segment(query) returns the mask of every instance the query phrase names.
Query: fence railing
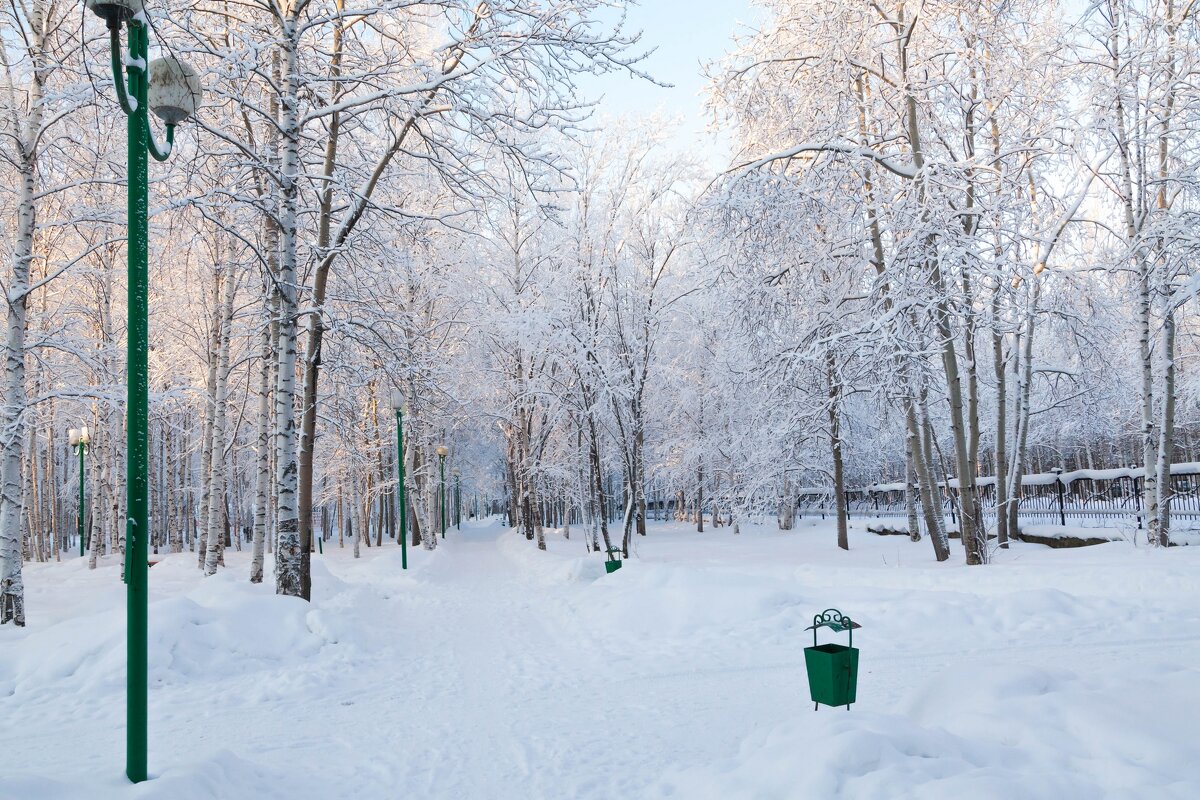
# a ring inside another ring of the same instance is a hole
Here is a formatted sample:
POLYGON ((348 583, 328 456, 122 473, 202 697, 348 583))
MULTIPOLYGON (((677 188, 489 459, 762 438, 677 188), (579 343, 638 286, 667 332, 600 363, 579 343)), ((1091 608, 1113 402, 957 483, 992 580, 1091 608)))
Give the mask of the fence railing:
MULTIPOLYGON (((1024 476, 1016 500, 1018 520, 1041 524, 1093 527, 1145 527, 1141 475, 1134 469, 1115 470, 1082 470, 1072 473, 1043 473, 1024 476)), ((1200 528, 1200 462, 1173 465, 1169 490, 1164 495, 1173 528, 1200 528)), ((847 490, 846 497, 850 515, 889 518, 908 516, 903 483, 878 485, 847 490)), ((797 511, 803 516, 835 514, 832 490, 814 489, 801 492, 797 511)), ((958 481, 951 480, 937 487, 942 511, 953 524, 958 513, 958 481)), ((980 478, 976 486, 984 517, 994 519, 997 509, 994 478, 980 478)), ((919 517, 921 505, 919 492, 917 504, 919 517)))

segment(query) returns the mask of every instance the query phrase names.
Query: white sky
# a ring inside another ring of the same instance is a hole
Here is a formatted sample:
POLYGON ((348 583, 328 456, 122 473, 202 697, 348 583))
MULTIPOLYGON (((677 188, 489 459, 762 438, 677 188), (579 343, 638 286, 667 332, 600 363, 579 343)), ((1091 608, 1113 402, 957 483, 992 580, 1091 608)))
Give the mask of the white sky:
POLYGON ((581 81, 584 94, 601 100, 597 112, 603 115, 646 115, 658 112, 681 121, 682 129, 674 139, 680 149, 695 149, 711 167, 721 169, 727 166, 730 154, 727 143, 706 132, 703 65, 722 57, 731 48, 733 32, 754 19, 758 12, 750 8, 750 0, 641 0, 641 4, 630 10, 628 28, 644 32, 640 49, 657 49, 640 67, 661 82, 672 84, 669 88, 619 74, 581 81))

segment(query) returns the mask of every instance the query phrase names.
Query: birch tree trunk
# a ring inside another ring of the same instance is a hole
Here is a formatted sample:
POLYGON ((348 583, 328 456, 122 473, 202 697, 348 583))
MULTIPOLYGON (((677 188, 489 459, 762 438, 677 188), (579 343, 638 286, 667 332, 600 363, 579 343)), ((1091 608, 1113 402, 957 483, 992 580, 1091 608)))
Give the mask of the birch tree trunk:
MULTIPOLYGON (((538 549, 543 551, 547 549, 544 527, 543 510, 540 501, 534 508, 535 519, 534 524, 535 538, 538 549)), ((449 508, 453 509, 453 503, 451 503, 449 508)))
MULTIPOLYGON (((332 260, 323 256, 315 272, 312 300, 316 310, 308 316, 308 329, 301 396, 300 448, 298 462, 298 514, 300 546, 305 555, 304 597, 309 596, 307 563, 312 546, 313 526, 313 466, 317 421, 317 390, 321 366, 324 326, 323 313, 332 260)), ((317 251, 323 255, 329 249, 333 195, 333 177, 338 149, 341 115, 335 112, 330 117, 323 164, 323 184, 320 195, 318 217, 317 251)), ((330 102, 335 104, 339 96, 344 29, 347 22, 341 17, 345 0, 335 0, 339 21, 334 27, 330 62, 332 94, 330 102)))
MULTIPOLYGON (((45 527, 42 510, 42 488, 40 479, 39 452, 36 434, 26 437, 28 444, 27 465, 26 514, 33 557, 39 562, 44 562, 47 556, 48 544, 45 539, 45 527)), ((30 431, 36 431, 36 420, 30 419, 29 426, 30 431)))
MULTIPOLYGON (((633 405, 634 432, 634 488, 636 505, 635 510, 636 517, 635 522, 637 535, 645 536, 647 532, 646 527, 646 487, 644 441, 644 430, 645 424, 643 406, 640 400, 633 405)), ((644 391, 644 386, 639 386, 639 392, 644 391)))
POLYGON ((208 510, 207 543, 205 562, 205 575, 213 575, 222 559, 224 544, 228 476, 226 467, 228 391, 230 364, 230 343, 233 308, 237 284, 229 264, 220 267, 224 272, 222 281, 223 297, 218 309, 219 347, 213 411, 212 451, 210 481, 210 504, 208 510))
POLYGON ((921 537, 917 507, 917 499, 916 476, 914 461, 913 442, 906 436, 905 481, 904 494, 907 524, 910 540, 919 541, 921 537))
MULTIPOLYGON (((1170 520, 1170 507, 1173 491, 1171 477, 1171 467, 1175 430, 1176 336, 1176 323, 1171 281, 1172 270, 1166 269, 1163 290, 1165 297, 1163 317, 1162 375, 1162 414, 1159 426, 1159 437, 1157 472, 1158 500, 1157 531, 1151 531, 1159 546, 1169 546, 1170 520)), ((1155 206, 1157 215, 1165 216, 1169 213, 1171 205, 1168 189, 1171 181, 1169 155, 1174 113, 1176 102, 1176 78, 1177 30, 1183 19, 1177 18, 1174 0, 1162 0, 1167 40, 1164 57, 1164 78, 1165 96, 1159 117, 1158 146, 1158 176, 1155 206)), ((1157 242, 1161 262, 1168 263, 1170 259, 1160 236, 1157 242)), ((1181 13, 1184 17, 1191 13, 1193 5, 1189 4, 1181 13)))
POLYGON ((172 420, 168 418, 163 429, 163 455, 165 474, 165 522, 168 552, 174 554, 182 552, 181 517, 179 510, 182 503, 182 488, 178 479, 178 459, 176 450, 179 437, 172 432, 172 420))
POLYGON ((352 497, 350 503, 353 518, 351 532, 353 543, 353 557, 357 560, 360 556, 360 542, 367 535, 363 532, 362 507, 362 499, 352 497))
POLYGON ((1176 324, 1174 310, 1168 309, 1164 320, 1163 347, 1164 372, 1162 389, 1163 405, 1157 468, 1159 490, 1157 544, 1163 547, 1169 546, 1170 518, 1170 506, 1172 497, 1171 466, 1175 430, 1176 376, 1175 354, 1176 324))
MULTIPOLYGON (((90 524, 88 531, 88 568, 93 571, 97 566, 98 559, 103 549, 103 483, 101 479, 103 458, 103 450, 97 451, 94 437, 93 443, 89 448, 90 458, 86 461, 90 466, 91 475, 89 481, 91 492, 87 502, 91 505, 90 524)), ((93 408, 93 421, 98 417, 93 408)))
POLYGON ((785 474, 782 490, 782 496, 780 501, 779 518, 779 526, 780 530, 791 531, 794 526, 796 499, 793 492, 790 476, 785 474))
POLYGON ((996 379, 995 438, 995 481, 997 532, 998 547, 1005 549, 1009 547, 1009 524, 1008 507, 1010 502, 1008 488, 1007 419, 1008 415, 1007 394, 1007 372, 1005 362, 1003 334, 999 331, 1000 291, 998 280, 992 303, 992 342, 993 372, 996 379))
POLYGON ((283 46, 285 50, 284 89, 281 105, 281 134, 282 144, 281 173, 280 266, 278 283, 280 298, 278 369, 276 392, 277 513, 278 539, 276 549, 276 593, 310 599, 309 550, 301 540, 299 524, 295 402, 296 398, 298 294, 297 253, 297 222, 300 134, 297 94, 299 90, 299 20, 292 14, 282 20, 283 46))
MULTIPOLYGON (((56 562, 61 561, 61 538, 59 528, 59 505, 53 487, 58 485, 57 476, 57 460, 55 456, 56 451, 53 424, 47 425, 47 468, 46 472, 47 486, 52 487, 48 492, 48 496, 53 555, 56 562)), ((49 416, 52 421, 56 419, 53 402, 51 402, 49 416)))
POLYGON ((221 323, 221 288, 222 272, 214 269, 211 296, 213 315, 209 340, 208 367, 206 385, 201 472, 202 491, 199 509, 201 533, 197 534, 197 566, 202 569, 206 568, 212 500, 212 481, 214 462, 214 426, 216 414, 215 402, 219 372, 218 368, 220 353, 221 323))
POLYGON ((337 519, 336 523, 338 531, 338 545, 339 549, 344 549, 345 543, 345 532, 344 493, 342 483, 339 481, 337 488, 336 507, 336 515, 337 519))
MULTIPOLYGON (((111 503, 111 522, 109 528, 113 541, 113 549, 120 557, 123 575, 126 555, 127 509, 125 502, 127 482, 126 477, 127 464, 124 450, 114 447, 109 449, 110 457, 110 473, 111 477, 109 495, 111 503)), ((123 408, 114 405, 109 408, 109 429, 112 433, 111 441, 115 442, 123 439, 126 418, 123 408)))
POLYGON ((906 414, 908 418, 909 436, 913 444, 914 466, 917 471, 926 523, 935 552, 935 557, 939 562, 949 559, 949 544, 934 465, 931 431, 924 396, 917 400, 909 400, 906 414))
POLYGON ((1124 56, 1122 35, 1124 3, 1119 0, 1108 0, 1109 40, 1108 55, 1116 97, 1113 110, 1116 126, 1116 144, 1120 161, 1119 192, 1124 219, 1126 245, 1129 249, 1137 277, 1137 289, 1139 352, 1141 368, 1141 432, 1143 480, 1142 491, 1144 516, 1149 544, 1158 545, 1158 470, 1156 421, 1154 411, 1153 353, 1151 323, 1152 268, 1140 238, 1139 211, 1143 205, 1135 200, 1132 155, 1135 145, 1130 135, 1130 127, 1126 118, 1124 76, 1133 55, 1124 56))
POLYGON ((17 138, 19 196, 10 274, 6 283, 7 319, 4 358, 3 406, 0 410, 0 624, 26 625, 22 568, 22 547, 24 516, 22 460, 25 438, 24 414, 27 406, 25 383, 25 339, 27 327, 27 306, 36 220, 37 139, 41 131, 43 110, 45 9, 42 3, 35 0, 28 8, 28 20, 33 36, 28 52, 34 62, 28 87, 27 116, 17 138))
POLYGON ((832 349, 826 349, 825 358, 825 367, 828 393, 826 406, 829 430, 834 483, 835 503, 837 522, 837 544, 840 549, 848 550, 848 514, 844 478, 842 444, 840 433, 840 388, 836 377, 834 357, 832 349))
POLYGON ((251 583, 262 583, 264 567, 264 546, 267 535, 270 499, 269 495, 271 438, 270 433, 270 386, 273 356, 273 341, 272 332, 275 316, 273 302, 268 305, 261 338, 260 367, 256 465, 255 515, 250 578, 251 583))
POLYGON ((1139 344, 1142 380, 1141 402, 1142 424, 1141 428, 1143 469, 1143 504, 1148 542, 1153 545, 1160 545, 1159 528, 1159 494, 1158 475, 1159 471, 1158 436, 1154 405, 1153 346, 1151 335, 1151 270, 1147 259, 1138 257, 1138 310, 1139 344))
POLYGON ((1026 456, 1029 426, 1032 411, 1031 398, 1033 353, 1032 346, 1034 337, 1038 298, 1040 294, 1041 278, 1035 273, 1028 281, 1028 293, 1023 330, 1019 344, 1019 357, 1015 365, 1018 376, 1018 405, 1014 443, 1008 477, 1008 533, 1011 538, 1019 531, 1018 514, 1026 456))
POLYGON ((22 546, 24 518, 22 472, 22 454, 25 436, 23 416, 27 402, 25 391, 25 358, 26 304, 35 220, 34 193, 34 162, 31 153, 26 152, 21 167, 17 238, 7 290, 7 319, 3 407, 0 411, 0 624, 11 622, 18 626, 25 626, 24 591, 22 568, 22 546))
POLYGON ((585 410, 587 414, 589 446, 589 455, 594 507, 593 512, 593 544, 599 544, 595 539, 595 527, 598 525, 605 553, 612 547, 608 526, 606 503, 607 499, 605 494, 598 434, 592 414, 593 410, 590 405, 585 410))

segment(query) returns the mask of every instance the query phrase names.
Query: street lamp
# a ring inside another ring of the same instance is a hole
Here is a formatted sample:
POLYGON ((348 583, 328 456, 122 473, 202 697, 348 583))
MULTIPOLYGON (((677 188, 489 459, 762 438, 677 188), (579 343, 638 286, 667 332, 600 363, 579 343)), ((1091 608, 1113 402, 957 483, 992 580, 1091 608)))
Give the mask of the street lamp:
POLYGON ((85 0, 85 5, 105 21, 110 35, 111 66, 118 100, 127 120, 128 309, 127 316, 127 521, 125 579, 127 586, 127 776, 134 784, 146 780, 147 748, 147 578, 149 529, 148 474, 148 153, 159 161, 166 161, 172 150, 175 126, 194 114, 201 93, 198 75, 191 67, 169 56, 148 63, 149 36, 144 0, 85 0), (166 124, 166 144, 161 148, 151 134, 149 116, 150 110, 166 124), (128 55, 122 56, 120 32, 123 24, 128 30, 128 55), (122 80, 121 67, 125 67, 127 83, 122 80))
POLYGON ((449 451, 445 445, 440 445, 436 448, 436 452, 439 457, 440 481, 440 512, 441 534, 443 539, 445 538, 446 528, 446 505, 445 482, 445 459, 449 451))
POLYGON ((79 459, 79 506, 78 529, 80 553, 81 559, 85 554, 85 453, 90 440, 90 432, 86 425, 78 429, 69 429, 69 441, 71 448, 76 449, 79 459))
POLYGON ((456 529, 461 531, 461 492, 460 471, 456 468, 452 472, 455 483, 454 514, 456 529))
POLYGON ((404 464, 403 427, 404 398, 401 392, 394 389, 391 396, 391 404, 396 416, 397 431, 399 512, 400 518, 399 531, 402 550, 402 569, 407 570, 407 523, 404 464))

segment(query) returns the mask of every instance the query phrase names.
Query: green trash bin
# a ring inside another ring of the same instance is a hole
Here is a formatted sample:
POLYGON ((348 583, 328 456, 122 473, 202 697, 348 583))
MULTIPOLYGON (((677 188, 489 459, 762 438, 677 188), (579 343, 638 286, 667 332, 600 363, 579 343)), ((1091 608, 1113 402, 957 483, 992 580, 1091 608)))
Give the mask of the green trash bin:
POLYGON ((622 552, 620 548, 616 547, 611 547, 607 549, 608 556, 605 565, 606 573, 611 574, 622 567, 622 563, 621 556, 622 552))
POLYGON ((849 707, 855 701, 859 654, 858 649, 853 647, 853 630, 862 627, 836 609, 829 609, 814 616, 813 625, 805 630, 813 630, 814 646, 805 648, 805 660, 811 696, 816 711, 820 704, 849 707), (831 643, 819 645, 817 641, 817 630, 825 626, 836 632, 846 631, 849 635, 849 645, 831 643))

